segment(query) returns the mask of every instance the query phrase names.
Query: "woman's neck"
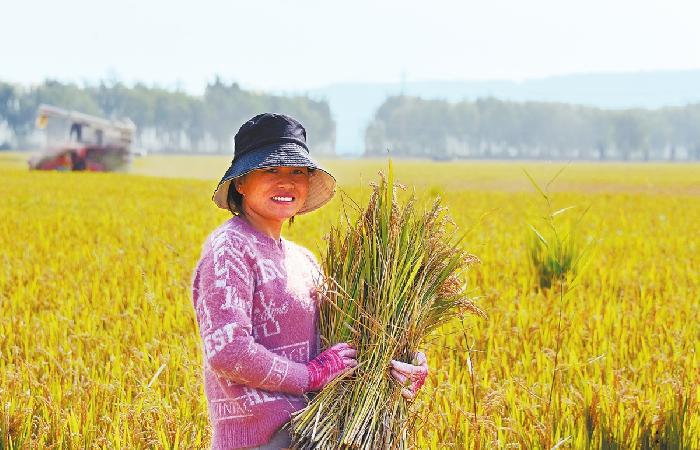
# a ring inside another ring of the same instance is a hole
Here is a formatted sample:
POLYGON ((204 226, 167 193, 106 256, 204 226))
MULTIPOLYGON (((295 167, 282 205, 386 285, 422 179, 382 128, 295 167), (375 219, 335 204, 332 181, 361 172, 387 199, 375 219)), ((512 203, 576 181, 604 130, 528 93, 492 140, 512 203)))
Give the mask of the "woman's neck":
POLYGON ((281 232, 283 221, 278 221, 266 219, 248 211, 241 214, 240 215, 242 219, 249 223, 252 227, 263 234, 268 236, 276 241, 280 241, 281 232))

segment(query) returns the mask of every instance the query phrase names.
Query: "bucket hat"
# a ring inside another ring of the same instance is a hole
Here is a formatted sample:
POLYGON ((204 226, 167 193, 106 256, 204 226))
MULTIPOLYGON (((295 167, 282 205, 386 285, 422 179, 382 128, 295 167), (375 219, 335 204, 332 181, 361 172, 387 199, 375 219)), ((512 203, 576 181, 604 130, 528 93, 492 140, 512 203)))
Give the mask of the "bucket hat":
POLYGON ((232 180, 257 169, 282 166, 302 166, 310 169, 307 199, 297 214, 302 214, 315 210, 330 201, 335 192, 335 178, 311 158, 306 141, 306 130, 296 119, 282 114, 264 113, 255 116, 242 125, 235 136, 234 157, 230 166, 215 189, 212 199, 219 208, 228 209, 227 199, 232 180))

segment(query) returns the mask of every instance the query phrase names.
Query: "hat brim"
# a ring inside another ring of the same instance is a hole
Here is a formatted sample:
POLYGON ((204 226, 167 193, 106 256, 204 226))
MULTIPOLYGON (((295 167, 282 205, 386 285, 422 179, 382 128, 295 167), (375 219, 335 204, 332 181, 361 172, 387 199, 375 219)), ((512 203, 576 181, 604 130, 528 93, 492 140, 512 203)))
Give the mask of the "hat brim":
POLYGON ((294 143, 278 143, 259 148, 251 151, 234 160, 219 183, 213 195, 212 199, 219 208, 229 209, 227 202, 229 188, 232 180, 255 170, 268 167, 306 167, 313 170, 309 175, 309 186, 306 201, 296 215, 304 214, 319 208, 331 200, 335 192, 336 180, 330 173, 320 167, 318 163, 311 158, 307 150, 303 147, 294 143))

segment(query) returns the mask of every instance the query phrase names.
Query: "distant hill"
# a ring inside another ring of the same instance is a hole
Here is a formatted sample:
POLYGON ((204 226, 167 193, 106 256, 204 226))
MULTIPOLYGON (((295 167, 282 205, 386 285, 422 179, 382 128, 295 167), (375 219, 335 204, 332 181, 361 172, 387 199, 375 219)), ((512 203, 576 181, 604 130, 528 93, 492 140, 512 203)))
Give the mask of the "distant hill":
POLYGON ((443 99, 451 101, 470 100, 487 97, 516 101, 542 101, 561 102, 593 106, 610 109, 643 108, 657 108, 667 106, 678 106, 700 101, 700 70, 686 71, 662 71, 610 74, 579 74, 519 81, 428 81, 400 83, 339 83, 306 92, 311 96, 327 100, 336 123, 336 154, 361 154, 364 150, 364 135, 366 127, 376 110, 389 95, 405 94, 430 99, 443 99))

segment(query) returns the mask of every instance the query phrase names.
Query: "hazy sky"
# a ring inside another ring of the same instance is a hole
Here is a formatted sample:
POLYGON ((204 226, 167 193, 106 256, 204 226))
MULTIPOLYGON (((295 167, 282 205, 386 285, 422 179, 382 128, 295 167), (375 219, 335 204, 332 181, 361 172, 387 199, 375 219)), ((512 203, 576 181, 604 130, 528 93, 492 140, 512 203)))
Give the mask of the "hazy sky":
POLYGON ((245 88, 296 90, 317 87, 341 81, 458 80, 521 79, 573 73, 614 72, 664 69, 700 69, 700 1, 593 0, 577 1, 556 0, 402 1, 360 0, 346 1, 316 0, 218 1, 128 0, 120 1, 74 0, 62 1, 4 0, 0 10, 0 80, 30 84, 49 77, 78 82, 117 78, 130 83, 138 80, 171 88, 178 86, 196 94, 218 74, 226 81, 237 81, 245 88))

